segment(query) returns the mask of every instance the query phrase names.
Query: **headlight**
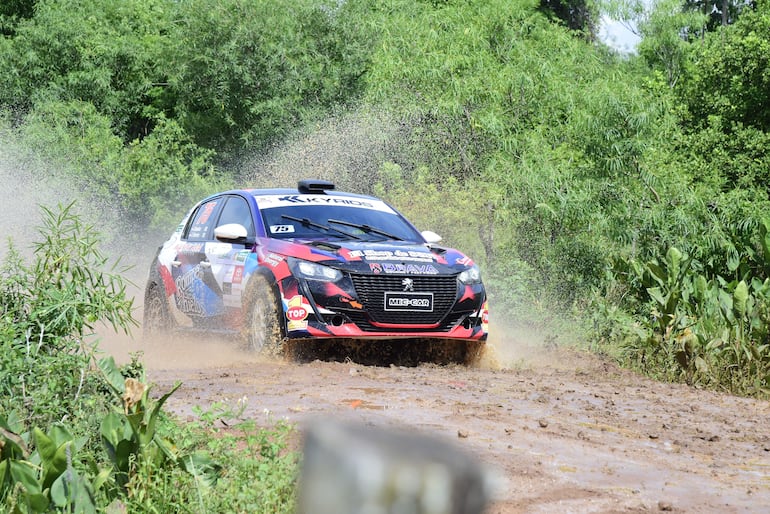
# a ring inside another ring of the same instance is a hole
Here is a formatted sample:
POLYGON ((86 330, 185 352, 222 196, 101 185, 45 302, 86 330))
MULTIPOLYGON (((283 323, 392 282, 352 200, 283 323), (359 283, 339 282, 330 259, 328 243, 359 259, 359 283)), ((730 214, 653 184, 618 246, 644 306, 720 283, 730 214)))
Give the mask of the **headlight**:
POLYGON ((342 277, 342 274, 339 270, 312 262, 291 258, 289 258, 289 264, 292 272, 296 277, 327 282, 339 281, 342 277))
POLYGON ((459 281, 464 284, 472 284, 481 283, 481 275, 479 267, 475 265, 470 268, 462 272, 458 277, 459 281))

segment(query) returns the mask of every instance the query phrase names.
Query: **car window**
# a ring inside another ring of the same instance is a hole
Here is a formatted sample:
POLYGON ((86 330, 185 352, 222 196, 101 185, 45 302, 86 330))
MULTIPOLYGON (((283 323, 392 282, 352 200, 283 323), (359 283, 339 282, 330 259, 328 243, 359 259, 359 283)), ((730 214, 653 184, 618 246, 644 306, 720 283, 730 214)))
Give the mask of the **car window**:
POLYGON ((342 237, 345 232, 362 239, 369 240, 382 240, 383 236, 350 226, 346 226, 329 222, 329 220, 340 220, 356 224, 366 225, 393 235, 402 240, 421 242, 421 237, 418 232, 395 213, 380 210, 331 205, 302 205, 277 207, 262 210, 263 215, 270 237, 277 238, 311 238, 328 237, 337 238, 342 237), (297 221, 297 218, 309 221, 313 223, 297 221), (328 227, 324 229, 319 226, 328 227))
POLYGON ((216 198, 201 205, 195 213, 186 233, 185 238, 194 241, 200 241, 213 239, 215 225, 214 221, 216 218, 215 214, 217 209, 222 202, 222 198, 216 198))
POLYGON ((231 196, 226 199, 226 202, 222 210, 217 226, 234 223, 240 224, 246 228, 249 237, 254 237, 254 226, 251 211, 248 204, 244 198, 237 196, 231 196))

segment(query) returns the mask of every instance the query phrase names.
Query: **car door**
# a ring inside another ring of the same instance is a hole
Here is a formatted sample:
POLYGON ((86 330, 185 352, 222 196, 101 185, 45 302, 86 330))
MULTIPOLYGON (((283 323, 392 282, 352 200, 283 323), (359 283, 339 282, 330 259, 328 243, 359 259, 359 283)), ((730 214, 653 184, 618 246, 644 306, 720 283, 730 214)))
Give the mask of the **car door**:
POLYGON ((254 219, 248 202, 241 196, 232 194, 215 197, 201 204, 192 215, 182 234, 172 266, 172 274, 176 287, 175 301, 178 309, 192 321, 193 325, 202 328, 233 328, 240 320, 244 265, 253 245, 254 237, 254 219), (242 241, 216 240, 216 227, 236 223, 246 228, 247 238, 242 241))
POLYGON ((218 286, 221 293, 221 314, 231 318, 240 315, 245 263, 252 251, 254 239, 254 217, 248 202, 242 197, 238 195, 229 195, 223 198, 224 202, 216 223, 216 227, 232 224, 242 225, 246 230, 247 236, 244 241, 218 241, 214 238, 206 244, 205 252, 211 273, 218 286))
POLYGON ((176 256, 172 263, 172 277, 176 287, 175 300, 177 308, 192 320, 194 325, 204 324, 208 320, 222 312, 221 291, 211 271, 211 265, 206 253, 206 246, 214 237, 214 230, 225 199, 221 197, 216 197, 201 204, 193 214, 184 230, 180 241, 176 247, 176 256))

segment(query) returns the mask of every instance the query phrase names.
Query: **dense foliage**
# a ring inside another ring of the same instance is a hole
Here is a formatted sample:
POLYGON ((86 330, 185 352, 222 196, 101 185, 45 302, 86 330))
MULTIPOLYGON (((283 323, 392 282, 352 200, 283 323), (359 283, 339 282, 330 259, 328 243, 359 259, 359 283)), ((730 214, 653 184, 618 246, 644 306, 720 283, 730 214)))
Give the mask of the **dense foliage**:
MULTIPOLYGON (((134 323, 125 281, 101 254, 99 236, 68 206, 55 210, 46 209, 31 265, 26 263, 14 249, 8 253, 0 270, 0 466, 0 511, 17 513, 70 512, 290 512, 293 506, 297 455, 287 450, 292 427, 279 424, 273 429, 261 429, 253 421, 231 420, 232 431, 224 434, 210 424, 211 415, 201 414, 202 423, 180 428, 165 417, 162 406, 176 388, 153 400, 138 359, 118 369, 112 358, 100 358, 92 337, 96 323, 110 323, 117 329, 128 330, 134 323), (245 476, 261 481, 257 488, 245 476), (205 494, 217 488, 227 494, 205 494), (228 477, 218 481, 227 465, 228 477)), ((217 419, 234 410, 217 406, 217 419)))

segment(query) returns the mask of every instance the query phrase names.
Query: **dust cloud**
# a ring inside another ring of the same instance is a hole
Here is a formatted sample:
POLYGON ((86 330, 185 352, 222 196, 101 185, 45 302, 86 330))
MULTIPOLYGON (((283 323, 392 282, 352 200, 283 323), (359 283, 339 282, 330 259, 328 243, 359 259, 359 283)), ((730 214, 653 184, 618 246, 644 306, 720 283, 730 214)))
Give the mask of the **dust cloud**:
MULTIPOLYGON (((34 151, 20 147, 10 131, 0 129, 0 196, 5 212, 0 218, 0 260, 8 250, 8 237, 25 258, 31 256, 30 246, 36 239, 41 218, 40 204, 52 208, 75 201, 75 211, 98 230, 105 240, 105 252, 113 261, 118 258, 122 267, 128 267, 123 276, 129 283, 129 293, 134 299, 133 314, 139 324, 126 334, 105 326, 98 327, 96 333, 100 349, 123 364, 137 354, 149 369, 175 369, 187 367, 224 367, 259 361, 258 357, 242 349, 232 340, 175 335, 161 342, 143 340, 141 326, 144 285, 151 260, 164 235, 143 233, 133 228, 128 238, 126 229, 121 227, 118 213, 104 205, 93 205, 86 191, 67 181, 65 170, 56 169, 36 156, 34 151)), ((262 155, 248 156, 234 166, 241 179, 240 187, 290 187, 302 178, 318 178, 335 182, 339 189, 372 194, 382 162, 400 162, 399 152, 404 148, 405 126, 380 112, 360 109, 337 114, 303 131, 262 155)), ((552 363, 544 350, 548 343, 544 336, 531 328, 508 320, 516 319, 509 313, 497 311, 492 300, 490 340, 477 366, 488 369, 499 369, 552 363)))
MULTIPOLYGON (((66 170, 54 166, 38 157, 33 149, 24 148, 10 130, 0 128, 0 203, 3 207, 3 214, 0 218, 0 263, 4 260, 12 246, 29 264, 33 257, 33 246, 40 238, 40 228, 42 224, 42 206, 57 212, 58 206, 65 206, 73 202, 73 211, 80 216, 82 221, 94 227, 103 242, 99 250, 109 259, 108 266, 117 263, 119 269, 125 269, 122 275, 128 282, 128 293, 135 298, 133 316, 141 321, 141 296, 150 260, 159 241, 150 242, 146 248, 134 243, 147 238, 138 233, 129 241, 124 235, 118 213, 108 205, 95 204, 87 192, 67 178, 66 170)), ((133 329, 133 335, 117 334, 109 327, 99 327, 96 334, 101 349, 113 354, 122 361, 127 361, 130 352, 141 351, 139 329, 133 329)))

